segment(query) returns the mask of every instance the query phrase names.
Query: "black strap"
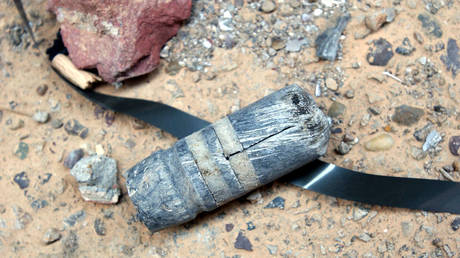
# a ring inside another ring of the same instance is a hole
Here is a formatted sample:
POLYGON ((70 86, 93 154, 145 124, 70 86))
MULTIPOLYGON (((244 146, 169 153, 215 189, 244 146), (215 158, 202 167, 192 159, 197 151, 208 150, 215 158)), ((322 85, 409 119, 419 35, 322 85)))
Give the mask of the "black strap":
MULTIPOLYGON (((357 172, 317 160, 304 166, 291 174, 286 180, 295 185, 323 194, 354 201, 373 204, 438 212, 448 212, 460 214, 460 183, 436 180, 406 178, 371 175, 357 172)), ((151 101, 111 96, 95 92, 91 90, 82 90, 61 76, 73 89, 91 101, 109 110, 130 115, 168 132, 177 137, 182 138, 210 124, 210 123, 194 116, 164 104, 151 101)), ((58 52, 65 53, 59 34, 55 45, 47 51, 51 60, 58 52)))
POLYGON ((421 210, 436 212, 447 212, 460 214, 460 184, 455 182, 436 180, 407 178, 375 175, 360 173, 317 160, 301 168, 289 175, 286 180, 297 186, 320 193, 344 199, 371 204, 421 210))

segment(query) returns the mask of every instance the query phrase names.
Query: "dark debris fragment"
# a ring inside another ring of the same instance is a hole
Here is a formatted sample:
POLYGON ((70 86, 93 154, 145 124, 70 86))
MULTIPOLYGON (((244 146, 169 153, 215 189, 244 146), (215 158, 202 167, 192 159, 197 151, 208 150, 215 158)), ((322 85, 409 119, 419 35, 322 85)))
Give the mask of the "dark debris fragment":
POLYGON ((457 231, 460 227, 460 217, 455 218, 452 222, 451 225, 452 230, 457 231))
POLYGON ((77 162, 84 156, 84 151, 81 149, 77 149, 72 151, 66 156, 66 157, 64 160, 64 166, 70 169, 72 169, 77 162))
POLYGON ((447 71, 451 71, 454 78, 455 78, 457 74, 460 69, 460 59, 459 48, 455 39, 449 38, 447 46, 447 55, 443 55, 440 57, 442 62, 446 65, 447 71))
POLYGON ((24 189, 28 187, 30 182, 30 181, 25 171, 22 171, 14 176, 14 182, 21 188, 19 189, 24 189))
POLYGON ((229 232, 233 230, 234 226, 234 224, 230 223, 228 224, 226 224, 225 227, 226 232, 229 232))
POLYGON ((373 45, 370 49, 369 53, 367 54, 366 58, 369 64, 376 66, 386 66, 391 58, 392 58, 394 54, 393 55, 392 45, 387 40, 383 38, 379 38, 378 40, 373 41, 373 45))
POLYGON ((96 218, 94 222, 94 227, 95 231, 99 236, 103 236, 106 235, 106 229, 105 224, 103 220, 99 218, 96 218))
POLYGON ((265 208, 275 208, 284 209, 285 203, 285 199, 279 196, 275 198, 264 207, 265 208))
POLYGON ((347 15, 342 16, 338 19, 337 24, 333 27, 329 28, 318 36, 315 41, 316 47, 316 55, 320 58, 326 60, 333 61, 336 59, 339 48, 339 40, 342 33, 346 27, 350 18, 350 14, 345 14, 347 15))
POLYGON ((244 236, 242 232, 239 232, 239 233, 234 244, 234 247, 237 249, 241 249, 249 251, 252 251, 252 245, 248 238, 245 236, 244 236))
POLYGON ((460 135, 456 136, 452 136, 449 141, 449 149, 452 154, 457 156, 460 155, 459 151, 460 147, 460 135))

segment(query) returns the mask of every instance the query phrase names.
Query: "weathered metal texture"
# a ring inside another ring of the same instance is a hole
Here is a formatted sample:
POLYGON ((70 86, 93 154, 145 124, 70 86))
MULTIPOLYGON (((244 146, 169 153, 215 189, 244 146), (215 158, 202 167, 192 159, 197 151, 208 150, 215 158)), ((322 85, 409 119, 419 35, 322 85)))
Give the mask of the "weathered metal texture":
POLYGON ((274 180, 325 154, 330 132, 330 121, 317 106, 311 96, 297 85, 290 85, 250 105, 179 141, 169 149, 156 152, 151 155, 126 172, 128 194, 138 210, 138 218, 152 231, 157 231, 166 227, 183 223, 192 220, 198 213, 211 210, 244 194, 258 187, 274 180))

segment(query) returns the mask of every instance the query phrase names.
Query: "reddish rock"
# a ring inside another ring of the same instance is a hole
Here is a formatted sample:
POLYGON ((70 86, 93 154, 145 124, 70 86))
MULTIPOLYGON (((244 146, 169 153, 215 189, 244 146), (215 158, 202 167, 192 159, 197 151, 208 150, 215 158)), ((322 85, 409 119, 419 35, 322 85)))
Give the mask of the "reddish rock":
POLYGON ((96 0, 49 0, 48 5, 49 9, 56 14, 58 21, 61 25, 61 32, 64 43, 74 64, 79 68, 96 68, 103 79, 109 82, 118 81, 148 73, 156 68, 159 63, 159 52, 164 44, 177 33, 182 21, 189 17, 191 9, 191 0, 114 0, 110 1, 96 0))

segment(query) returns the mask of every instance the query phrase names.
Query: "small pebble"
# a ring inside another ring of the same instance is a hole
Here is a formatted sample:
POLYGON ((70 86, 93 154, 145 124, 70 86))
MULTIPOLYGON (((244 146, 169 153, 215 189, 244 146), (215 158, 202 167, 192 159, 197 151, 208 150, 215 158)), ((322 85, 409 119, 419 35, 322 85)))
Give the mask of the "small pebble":
POLYGON ((380 39, 372 41, 373 45, 367 55, 366 58, 369 64, 377 66, 386 66, 391 58, 393 57, 393 53, 392 46, 387 40, 383 38, 378 38, 380 39))
POLYGON ((51 122, 51 127, 55 129, 58 129, 62 127, 63 125, 63 121, 60 119, 53 119, 51 122))
POLYGON ((435 19, 434 16, 433 16, 426 14, 419 14, 417 18, 422 24, 422 26, 425 30, 426 34, 432 35, 438 38, 441 38, 443 33, 441 28, 439 24, 435 19))
POLYGON ((278 246, 274 245, 266 245, 266 246, 268 250, 271 255, 275 255, 277 254, 278 246))
POLYGON ((460 162, 459 160, 455 160, 452 164, 452 166, 454 170, 454 171, 459 172, 460 172, 460 162))
POLYGON ((344 114, 346 109, 346 107, 344 104, 334 101, 336 102, 333 102, 328 111, 328 116, 335 118, 340 116, 344 114))
POLYGON ((362 219, 368 215, 369 211, 368 209, 361 207, 355 207, 353 210, 353 219, 354 221, 358 221, 362 219))
POLYGON ((335 149, 338 154, 344 155, 350 152, 350 151, 352 147, 352 146, 342 141, 336 148, 337 149, 335 149))
POLYGON ((54 228, 51 228, 47 230, 42 239, 42 242, 46 245, 48 245, 53 243, 57 241, 61 238, 61 234, 58 229, 54 228))
POLYGON ((49 113, 44 111, 38 111, 34 113, 33 118, 36 122, 41 123, 46 123, 49 119, 49 113))
POLYGON ((72 120, 67 121, 64 126, 65 131, 69 134, 72 135, 77 135, 84 139, 87 137, 89 129, 87 128, 81 124, 76 119, 72 119, 72 120))
POLYGON ((392 116, 392 120, 397 123, 401 125, 410 126, 418 122, 423 115, 424 115, 424 111, 422 109, 405 105, 401 105, 396 108, 394 113, 392 116))
POLYGON ((44 85, 41 85, 36 88, 36 93, 40 96, 41 96, 45 95, 48 89, 48 87, 45 83, 44 85))
POLYGON ((79 160, 73 167, 70 172, 74 176, 78 183, 80 192, 84 200, 98 203, 111 204, 117 203, 119 199, 120 191, 117 180, 117 174, 118 170, 116 162, 114 159, 100 155, 93 155, 79 160))
POLYGON ((453 155, 458 156, 460 155, 459 151, 460 147, 460 135, 456 136, 453 136, 450 138, 448 146, 450 151, 453 155))
POLYGON ((94 222, 94 228, 97 235, 102 236, 106 235, 106 228, 103 220, 99 218, 96 218, 94 222))
POLYGON ((24 189, 28 187, 30 183, 30 181, 25 171, 22 171, 14 176, 13 181, 18 185, 20 189, 24 189))
POLYGON ((284 48, 285 48, 286 44, 285 41, 278 37, 274 37, 273 39, 272 37, 272 42, 271 47, 276 50, 278 51, 284 48))
POLYGON ((345 97, 349 99, 350 99, 354 98, 355 94, 354 96, 354 90, 347 90, 345 93, 345 97))
POLYGON ((234 226, 232 223, 228 223, 230 224, 226 224, 225 227, 226 232, 231 232, 233 230, 234 226))
POLYGON ((276 10, 276 4, 271 0, 264 0, 261 5, 260 10, 265 13, 270 13, 276 10))
POLYGON ((77 162, 84 156, 84 152, 83 149, 75 149, 68 154, 64 160, 64 166, 70 169, 72 169, 77 162))
POLYGON ((248 238, 245 236, 244 236, 242 232, 239 232, 239 233, 236 240, 234 244, 234 247, 237 249, 241 249, 249 251, 252 251, 252 245, 248 238))
POLYGON ((264 207, 265 208, 275 208, 284 209, 285 203, 285 199, 279 196, 275 198, 264 207))
POLYGON ((253 223, 254 222, 250 221, 246 223, 247 225, 247 230, 250 231, 254 230, 256 227, 253 223))
POLYGON ((21 119, 12 119, 12 120, 8 127, 9 129, 14 131, 20 129, 24 127, 24 121, 21 119))
POLYGON ((365 144, 365 149, 369 151, 383 151, 391 149, 394 144, 394 140, 393 139, 390 135, 386 134, 382 134, 373 138, 367 142, 365 144))
POLYGON ((413 159, 417 160, 421 160, 425 158, 427 156, 427 152, 424 151, 420 148, 415 146, 411 146, 410 149, 410 153, 413 159))
POLYGON ((82 221, 86 218, 86 213, 84 210, 80 210, 76 212, 65 218, 64 221, 65 224, 71 227, 73 227, 77 222, 82 221))
POLYGON ((423 151, 427 151, 427 150, 435 147, 441 142, 442 138, 442 137, 436 130, 432 130, 428 135, 424 144, 423 145, 422 149, 423 151))
POLYGON ((372 31, 376 31, 381 28, 383 24, 386 23, 393 21, 395 16, 395 9, 393 8, 384 8, 386 9, 379 10, 368 16, 366 16, 365 21, 366 26, 372 31))
POLYGON ((14 153, 19 159, 24 160, 27 156, 29 151, 29 147, 27 143, 23 142, 19 142, 19 143, 16 147, 14 153))
POLYGON ((430 132, 431 132, 433 128, 433 124, 429 123, 422 128, 416 130, 413 135, 417 141, 421 142, 425 142, 426 138, 430 132))
POLYGON ((338 85, 336 81, 337 80, 335 80, 331 78, 327 78, 325 84, 326 82, 326 85, 329 89, 334 91, 338 90, 338 85))
POLYGON ((414 32, 414 37, 416 41, 420 44, 423 44, 424 42, 424 40, 421 34, 417 32, 414 32))
POLYGON ((78 237, 75 232, 71 230, 69 232, 67 237, 63 239, 62 243, 64 252, 63 256, 66 257, 74 257, 77 250, 79 246, 78 241, 78 237))
POLYGON ((451 227, 453 231, 457 231, 460 227, 460 217, 458 217, 454 219, 451 224, 451 227))

